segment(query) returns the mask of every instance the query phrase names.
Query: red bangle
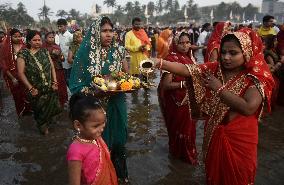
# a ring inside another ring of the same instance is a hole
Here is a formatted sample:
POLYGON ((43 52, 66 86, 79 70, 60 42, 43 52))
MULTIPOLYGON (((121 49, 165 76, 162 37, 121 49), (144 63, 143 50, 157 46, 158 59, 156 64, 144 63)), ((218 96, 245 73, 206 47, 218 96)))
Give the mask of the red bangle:
POLYGON ((226 86, 224 85, 219 88, 218 89, 216 92, 216 94, 218 97, 223 90, 224 90, 226 86))

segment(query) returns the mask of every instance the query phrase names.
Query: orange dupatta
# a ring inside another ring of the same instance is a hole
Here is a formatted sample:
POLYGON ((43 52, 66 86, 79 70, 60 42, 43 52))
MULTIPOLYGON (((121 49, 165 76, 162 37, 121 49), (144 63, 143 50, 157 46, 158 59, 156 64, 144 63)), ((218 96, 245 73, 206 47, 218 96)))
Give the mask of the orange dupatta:
POLYGON ((92 184, 93 185, 118 185, 117 175, 116 174, 115 169, 111 161, 110 154, 107 147, 102 138, 101 138, 97 140, 98 145, 100 149, 100 162, 99 167, 97 171, 96 178, 92 184))
POLYGON ((172 31, 169 29, 165 29, 167 30, 162 31, 158 39, 157 44, 157 57, 160 58, 165 58, 169 53, 169 46, 168 39, 170 38, 172 31))
MULTIPOLYGON (((151 43, 149 39, 147 34, 144 29, 139 29, 141 30, 137 31, 133 29, 132 31, 136 37, 140 40, 142 45, 147 45, 151 46, 151 43)), ((143 52, 145 53, 143 54, 147 54, 145 55, 149 56, 149 52, 147 50, 143 52)))

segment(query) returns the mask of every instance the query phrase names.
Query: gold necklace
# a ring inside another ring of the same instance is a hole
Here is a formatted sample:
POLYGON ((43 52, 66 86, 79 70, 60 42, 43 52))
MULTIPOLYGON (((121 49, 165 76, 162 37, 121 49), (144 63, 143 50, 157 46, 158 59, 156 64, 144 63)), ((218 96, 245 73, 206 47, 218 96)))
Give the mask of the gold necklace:
POLYGON ((94 145, 98 146, 96 139, 90 140, 80 138, 77 134, 73 139, 74 141, 75 139, 81 142, 82 143, 87 143, 96 144, 94 145))

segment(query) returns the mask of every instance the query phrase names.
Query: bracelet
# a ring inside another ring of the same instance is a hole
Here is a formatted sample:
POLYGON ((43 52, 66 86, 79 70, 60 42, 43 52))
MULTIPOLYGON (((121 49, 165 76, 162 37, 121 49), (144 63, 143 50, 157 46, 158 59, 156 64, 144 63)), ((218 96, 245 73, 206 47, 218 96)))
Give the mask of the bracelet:
POLYGON ((217 89, 216 94, 218 96, 219 96, 221 92, 225 89, 226 86, 224 85, 222 86, 221 87, 217 89))
POLYGON ((53 80, 52 84, 57 85, 58 85, 58 82, 54 81, 53 80))
POLYGON ((29 90, 30 94, 34 89, 33 85, 29 90))
POLYGON ((160 64, 159 69, 162 70, 163 59, 161 57, 160 59, 160 64))
POLYGON ((183 81, 180 81, 180 87, 182 90, 183 86, 183 81))

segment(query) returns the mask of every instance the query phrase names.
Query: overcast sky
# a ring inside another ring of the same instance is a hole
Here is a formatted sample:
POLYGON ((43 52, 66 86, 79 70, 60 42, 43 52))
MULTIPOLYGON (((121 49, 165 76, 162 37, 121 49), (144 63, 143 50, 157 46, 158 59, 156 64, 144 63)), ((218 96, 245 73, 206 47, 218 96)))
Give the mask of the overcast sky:
MULTIPOLYGON (((56 14, 57 10, 62 9, 68 11, 73 8, 77 9, 78 10, 82 13, 90 13, 93 3, 96 3, 103 7, 103 8, 106 12, 107 8, 103 6, 103 1, 105 0, 46 0, 46 5, 56 14)), ((38 19, 37 15, 39 12, 39 8, 43 6, 43 1, 45 0, 0 0, 0 4, 6 3, 10 3, 14 9, 16 7, 17 3, 22 2, 25 6, 27 9, 28 13, 36 19, 38 19)), ((225 3, 237 1, 241 6, 245 6, 249 3, 251 3, 255 6, 260 7, 261 5, 262 0, 223 0, 225 3)), ((218 4, 223 1, 221 0, 195 0, 193 1, 199 5, 199 7, 210 5, 218 4)), ((117 4, 123 5, 124 6, 127 1, 131 1, 133 2, 136 0, 116 0, 117 4)), ((142 4, 146 4, 150 1, 157 2, 157 0, 140 0, 138 1, 142 4)), ((184 5, 188 0, 179 0, 180 5, 184 5)), ((55 19, 55 17, 52 18, 55 19)))

